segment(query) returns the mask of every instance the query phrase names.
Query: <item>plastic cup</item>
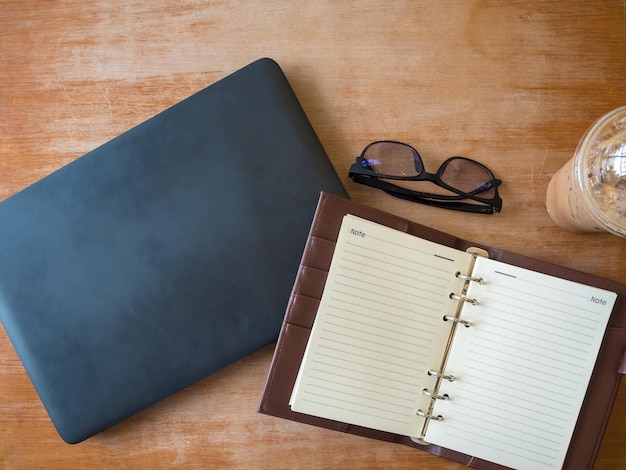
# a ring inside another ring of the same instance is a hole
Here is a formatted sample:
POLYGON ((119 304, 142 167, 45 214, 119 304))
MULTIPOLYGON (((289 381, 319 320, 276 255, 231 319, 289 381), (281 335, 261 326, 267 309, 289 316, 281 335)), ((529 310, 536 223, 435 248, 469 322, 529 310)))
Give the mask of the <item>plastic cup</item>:
POLYGON ((626 105, 603 116, 589 128, 580 141, 574 155, 552 178, 548 186, 546 197, 546 206, 551 219, 563 229, 573 232, 587 233, 598 232, 608 232, 626 238, 626 105))

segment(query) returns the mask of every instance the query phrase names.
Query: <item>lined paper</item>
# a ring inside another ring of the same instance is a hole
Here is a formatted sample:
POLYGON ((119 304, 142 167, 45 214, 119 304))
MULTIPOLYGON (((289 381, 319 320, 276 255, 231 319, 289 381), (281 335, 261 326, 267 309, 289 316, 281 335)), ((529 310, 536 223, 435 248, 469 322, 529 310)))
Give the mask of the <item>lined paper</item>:
POLYGON ((450 292, 459 292, 464 283, 454 276, 457 271, 465 272, 471 261, 471 256, 464 252, 429 242, 401 232, 351 216, 346 216, 343 221, 324 292, 291 401, 292 409, 299 412, 404 435, 418 434, 424 419, 415 415, 419 407, 428 408, 428 399, 420 392, 434 381, 426 372, 441 362, 450 327, 442 318, 444 314, 454 314, 457 303, 449 298, 450 292))
POLYGON ((456 381, 446 384, 442 390, 451 396, 451 400, 437 402, 436 411, 444 416, 444 421, 430 424, 426 439, 431 442, 511 467, 535 469, 561 468, 575 425, 616 295, 609 292, 486 259, 478 259, 473 276, 486 279, 484 286, 473 282, 467 296, 480 300, 478 306, 466 305, 462 317, 470 320, 473 327, 457 332, 448 362, 447 372, 455 375, 456 381))

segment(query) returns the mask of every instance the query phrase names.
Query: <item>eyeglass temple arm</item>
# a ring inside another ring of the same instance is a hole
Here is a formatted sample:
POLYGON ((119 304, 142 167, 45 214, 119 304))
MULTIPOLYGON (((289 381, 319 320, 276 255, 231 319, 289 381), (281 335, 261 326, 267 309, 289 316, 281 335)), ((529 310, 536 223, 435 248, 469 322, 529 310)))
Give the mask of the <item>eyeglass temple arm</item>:
POLYGON ((389 190, 383 190, 383 191, 392 196, 413 202, 430 206, 471 213, 492 214, 500 211, 495 206, 474 204, 452 201, 440 201, 424 198, 416 198, 412 196, 389 190))
MULTIPOLYGON (((393 196, 414 202, 437 207, 469 212, 491 214, 495 212, 499 212, 500 208, 492 205, 481 205, 459 202, 453 199, 464 198, 461 196, 448 196, 448 200, 438 200, 428 197, 429 193, 423 193, 411 191, 395 185, 379 180, 378 178, 361 175, 357 173, 350 173, 349 175, 355 182, 359 183, 382 190, 393 196)), ((436 198, 446 198, 446 196, 432 195, 436 198)))
POLYGON ((409 190, 388 182, 382 180, 375 176, 364 175, 357 173, 350 172, 349 176, 356 182, 387 191, 392 191, 396 193, 405 193, 410 196, 445 201, 457 201, 467 199, 467 196, 459 195, 445 195, 409 190))

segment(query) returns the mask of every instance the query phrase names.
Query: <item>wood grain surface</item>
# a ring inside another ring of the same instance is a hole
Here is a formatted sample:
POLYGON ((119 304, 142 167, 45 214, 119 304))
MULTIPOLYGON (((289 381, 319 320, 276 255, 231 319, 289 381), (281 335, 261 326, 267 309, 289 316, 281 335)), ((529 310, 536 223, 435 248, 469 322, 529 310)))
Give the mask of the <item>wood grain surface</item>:
MULTIPOLYGON (((479 1, 450 0, 362 1, 201 1, 197 0, 59 1, 0 0, 0 201, 158 112, 260 57, 272 57, 282 66, 352 199, 469 239, 620 281, 626 279, 626 240, 608 234, 584 235, 568 233, 553 225, 545 209, 545 190, 552 174, 571 157, 582 134, 598 116, 626 103, 625 13, 623 0, 479 1), (457 213, 400 201, 371 188, 357 185, 346 177, 349 166, 367 143, 379 139, 397 139, 417 146, 430 172, 450 155, 463 155, 483 162, 504 182, 500 189, 504 204, 502 213, 491 216, 457 213)), ((67 446, 57 435, 4 331, 0 328, 0 469, 164 468, 404 468, 459 469, 465 467, 400 445, 374 441, 257 414, 256 410, 273 351, 272 345, 77 446, 67 446)), ((626 385, 622 385, 595 468, 599 469, 626 468, 626 385)))

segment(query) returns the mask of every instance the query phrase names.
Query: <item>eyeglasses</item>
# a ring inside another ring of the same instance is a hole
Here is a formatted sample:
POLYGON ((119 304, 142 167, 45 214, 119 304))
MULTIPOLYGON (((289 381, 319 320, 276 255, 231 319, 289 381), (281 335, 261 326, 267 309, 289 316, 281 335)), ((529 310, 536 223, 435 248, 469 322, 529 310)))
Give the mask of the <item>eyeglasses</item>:
POLYGON ((437 207, 461 211, 488 214, 501 211, 502 201, 498 194, 497 187, 502 181, 495 178, 492 172, 479 162, 463 157, 456 156, 445 160, 434 175, 425 171, 422 160, 418 152, 410 145, 394 141, 377 141, 368 145, 350 168, 349 175, 355 182, 380 189, 393 196, 415 202, 437 207), (416 191, 385 180, 416 182, 428 181, 450 192, 449 194, 438 194, 416 191), (463 201, 470 200, 475 202, 463 201))

